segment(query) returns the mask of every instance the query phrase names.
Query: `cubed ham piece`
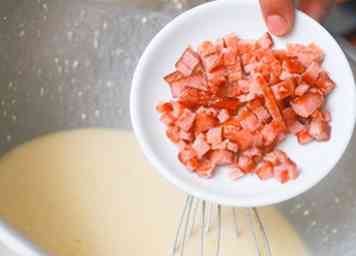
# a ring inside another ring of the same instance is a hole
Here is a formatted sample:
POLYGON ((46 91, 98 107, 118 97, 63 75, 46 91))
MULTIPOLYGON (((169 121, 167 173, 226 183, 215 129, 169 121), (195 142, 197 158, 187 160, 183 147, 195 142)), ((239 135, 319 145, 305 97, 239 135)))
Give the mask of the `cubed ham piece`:
POLYGON ((175 119, 176 117, 176 119, 180 117, 180 116, 183 112, 185 108, 181 103, 177 102, 171 102, 172 107, 172 111, 171 114, 172 114, 175 119))
POLYGON ((173 83, 180 80, 184 78, 184 76, 181 72, 177 71, 175 71, 165 76, 164 79, 168 84, 172 85, 172 83, 173 83))
POLYGON ((235 155, 231 151, 225 150, 215 150, 213 151, 212 151, 209 157, 211 161, 217 165, 228 165, 233 163, 234 161, 235 155))
POLYGON ((271 89, 266 81, 263 76, 258 74, 255 78, 257 83, 260 87, 263 92, 263 93, 265 100, 265 104, 267 108, 273 119, 277 122, 285 129, 285 125, 279 108, 275 98, 271 89))
POLYGON ((208 84, 206 80, 202 74, 198 74, 196 75, 192 75, 183 79, 182 79, 175 83, 180 83, 181 85, 181 87, 186 88, 188 87, 197 89, 205 91, 208 91, 208 84))
POLYGON ((180 80, 175 82, 174 81, 171 85, 170 83, 170 90, 173 98, 177 98, 181 96, 182 94, 183 96, 183 94, 187 88, 184 83, 181 83, 180 80))
POLYGON ((261 132, 261 131, 258 130, 253 133, 253 146, 258 147, 263 147, 264 145, 264 138, 261 132))
POLYGON ((273 168, 273 166, 271 162, 267 161, 264 161, 258 165, 256 171, 257 176, 262 180, 267 180, 274 177, 273 168))
POLYGON ((176 122, 176 125, 181 128, 181 129, 185 131, 189 131, 191 128, 193 126, 196 115, 196 114, 191 111, 190 110, 186 108, 183 112, 179 117, 176 122))
POLYGON ((294 95, 295 86, 295 82, 294 78, 289 78, 271 87, 275 98, 277 100, 281 100, 286 98, 287 97, 294 95))
POLYGON ((213 128, 209 129, 206 135, 206 139, 209 144, 214 145, 218 144, 222 142, 222 127, 215 127, 217 128, 213 128))
POLYGON ((205 135, 201 133, 195 138, 195 139, 192 145, 192 147, 195 151, 197 155, 197 156, 200 160, 210 149, 210 147, 208 143, 207 143, 205 139, 205 135))
POLYGON ((321 72, 318 79, 315 83, 316 87, 317 85, 323 93, 323 94, 328 95, 336 86, 334 82, 334 81, 331 80, 328 74, 324 71, 322 72, 321 72))
POLYGON ((290 102, 291 105, 295 113, 302 117, 308 118, 313 112, 322 106, 324 102, 324 97, 317 93, 314 93, 310 92, 308 93, 307 93, 302 96, 296 98, 290 102))
POLYGON ((244 111, 239 114, 239 117, 241 125, 244 129, 247 129, 251 131, 252 132, 256 131, 261 125, 261 124, 258 119, 254 113, 248 110, 246 111, 244 111))
POLYGON ((309 133, 315 140, 320 141, 326 141, 330 139, 331 128, 328 122, 320 118, 313 118, 313 119, 310 124, 309 129, 309 133))
POLYGON ((301 123, 298 121, 296 113, 294 112, 292 108, 287 108, 283 110, 283 117, 287 126, 288 130, 293 134, 297 134, 298 133, 306 127, 301 123))
POLYGON ((298 142, 303 145, 313 141, 313 137, 312 137, 307 129, 304 129, 298 133, 297 136, 298 142))
POLYGON ((230 116, 229 112, 225 109, 221 109, 219 112, 217 117, 220 123, 223 123, 227 121, 228 119, 229 121, 230 116))
POLYGON ((253 171, 256 165, 252 158, 245 156, 240 156, 238 160, 238 165, 244 173, 249 173, 253 171))
POLYGON ((224 63, 223 55, 220 53, 216 53, 203 57, 202 58, 202 62, 204 67, 206 71, 206 72, 210 72, 214 70, 216 68, 221 67, 224 63))
POLYGON ((241 80, 243 78, 243 74, 240 62, 238 60, 237 63, 226 67, 226 71, 228 80, 230 83, 241 80))
POLYGON ((251 158, 256 162, 260 161, 262 158, 262 152, 259 148, 255 147, 252 147, 242 152, 242 155, 246 156, 251 158))
POLYGON ((237 153, 239 151, 239 147, 237 143, 232 142, 228 140, 227 139, 226 147, 228 151, 229 149, 229 151, 237 153))
POLYGON ((201 161, 196 169, 196 173, 200 176, 209 178, 213 176, 216 166, 214 162, 208 159, 205 159, 201 161))
POLYGON ((245 177, 245 174, 238 165, 238 164, 235 163, 235 164, 229 166, 231 170, 229 174, 229 176, 232 180, 236 181, 243 177, 244 175, 245 177))
POLYGON ((228 139, 233 142, 237 143, 240 149, 243 150, 247 149, 248 148, 253 145, 253 135, 247 130, 240 130, 235 127, 235 126, 227 125, 229 126, 224 126, 223 130, 223 134, 224 138, 228 139))
POLYGON ((196 171, 199 166, 199 162, 197 158, 193 158, 189 160, 184 164, 189 170, 193 171, 196 171))
POLYGON ((221 142, 220 143, 211 145, 211 149, 214 150, 223 149, 227 149, 228 141, 230 140, 225 140, 221 142))
POLYGON ((238 50, 239 44, 239 39, 235 33, 231 33, 227 35, 223 38, 225 44, 227 48, 231 48, 236 51, 238 50))
POLYGON ((260 99, 259 100, 258 98, 251 101, 247 104, 247 106, 257 117, 260 122, 267 122, 270 118, 271 117, 269 113, 265 107, 263 105, 260 99))
POLYGON ((190 148, 185 148, 181 150, 178 155, 178 159, 184 164, 188 162, 190 160, 194 158, 196 158, 196 154, 194 150, 190 148))
POLYGON ((200 56, 205 57, 209 55, 213 54, 217 52, 217 47, 210 41, 203 41, 198 47, 198 54, 199 52, 200 56))
POLYGON ((226 46, 223 38, 219 38, 221 39, 216 40, 216 46, 219 51, 223 51, 221 50, 224 49, 226 46))
POLYGON ((228 48, 226 48, 222 49, 222 51, 224 63, 225 66, 234 65, 237 63, 237 54, 236 50, 230 47, 228 48))
POLYGON ((319 63, 313 62, 308 66, 308 67, 302 76, 303 80, 308 84, 311 85, 315 84, 319 76, 319 75, 322 71, 322 70, 319 63))
POLYGON ((264 33, 262 37, 257 40, 257 42, 256 42, 259 47, 267 49, 272 48, 273 44, 272 38, 270 34, 267 32, 265 33, 264 33))
POLYGON ((278 165, 273 168, 274 176, 276 180, 283 184, 289 181, 289 174, 287 168, 283 165, 278 165))
POLYGON ((297 96, 301 96, 305 94, 309 89, 310 87, 309 85, 305 83, 302 83, 298 85, 295 90, 295 95, 297 96))
POLYGON ((213 116, 209 114, 204 113, 200 113, 196 115, 195 124, 195 132, 198 134, 202 132, 205 132, 212 128, 213 128, 218 125, 218 119, 213 116))
POLYGON ((160 120, 163 123, 167 126, 173 125, 175 123, 176 119, 171 113, 165 113, 161 115, 160 120))
POLYGON ((301 74, 305 71, 305 69, 304 67, 297 59, 293 58, 288 58, 290 59, 286 59, 283 63, 283 69, 285 69, 288 73, 301 74))
POLYGON ((173 111, 173 108, 171 103, 167 102, 163 102, 159 103, 156 107, 156 111, 162 114, 165 113, 167 113, 173 111))
POLYGON ((176 126, 168 126, 167 131, 166 129, 166 134, 169 139, 174 143, 176 144, 179 143, 180 139, 179 135, 179 131, 180 131, 178 127, 176 126))
POLYGON ((181 72, 184 76, 190 76, 193 72, 195 68, 199 65, 200 61, 199 55, 191 48, 190 47, 186 49, 181 57, 176 64, 176 67, 177 71, 181 72))
POLYGON ((266 146, 273 144, 279 135, 284 133, 284 128, 282 128, 278 122, 272 121, 272 122, 266 125, 262 128, 261 133, 264 139, 264 142, 266 146))
POLYGON ((193 141, 194 137, 195 136, 191 133, 193 132, 188 132, 184 130, 180 130, 179 133, 179 138, 182 140, 190 142, 193 141))

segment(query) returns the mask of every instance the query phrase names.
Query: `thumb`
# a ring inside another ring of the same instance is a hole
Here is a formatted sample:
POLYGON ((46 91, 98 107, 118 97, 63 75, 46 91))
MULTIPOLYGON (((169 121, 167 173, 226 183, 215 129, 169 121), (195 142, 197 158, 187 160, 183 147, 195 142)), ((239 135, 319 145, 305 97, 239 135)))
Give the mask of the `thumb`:
POLYGON ((292 30, 294 22, 294 5, 293 0, 259 0, 264 19, 270 32, 275 35, 280 36, 286 35, 292 30))

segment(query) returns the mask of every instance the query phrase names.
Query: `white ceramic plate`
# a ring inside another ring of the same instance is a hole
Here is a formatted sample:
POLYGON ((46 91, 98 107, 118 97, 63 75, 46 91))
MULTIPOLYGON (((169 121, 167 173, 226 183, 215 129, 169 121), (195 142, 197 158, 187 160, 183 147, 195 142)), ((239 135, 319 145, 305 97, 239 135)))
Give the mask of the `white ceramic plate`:
POLYGON ((189 45, 196 47, 199 42, 209 39, 213 40, 231 32, 236 32, 239 37, 250 39, 257 38, 263 34, 266 30, 257 1, 233 0, 219 0, 202 5, 190 10, 179 16, 162 29, 154 38, 148 46, 140 60, 133 78, 130 103, 133 128, 146 156, 154 165, 159 172, 171 182, 186 192, 203 199, 226 205, 245 207, 261 206, 284 201, 300 194, 315 185, 332 170, 344 152, 351 137, 355 121, 355 88, 353 76, 349 65, 341 49, 333 38, 323 27, 301 12, 297 13, 294 31, 286 38, 274 38, 275 47, 285 47, 288 42, 296 42, 305 43, 314 42, 326 52, 326 58, 323 65, 337 85, 336 89, 328 99, 327 106, 332 115, 332 139, 325 143, 314 143, 304 146, 299 145, 294 138, 290 138, 280 147, 300 166, 301 174, 298 179, 283 185, 274 180, 261 181, 255 176, 246 177, 235 183, 228 178, 224 168, 219 169, 217 176, 211 179, 204 179, 186 170, 177 159, 177 148, 165 137, 165 129, 159 120, 159 116, 155 111, 156 104, 160 101, 170 99, 170 93, 168 85, 161 78, 173 70, 174 64, 185 48, 189 45))

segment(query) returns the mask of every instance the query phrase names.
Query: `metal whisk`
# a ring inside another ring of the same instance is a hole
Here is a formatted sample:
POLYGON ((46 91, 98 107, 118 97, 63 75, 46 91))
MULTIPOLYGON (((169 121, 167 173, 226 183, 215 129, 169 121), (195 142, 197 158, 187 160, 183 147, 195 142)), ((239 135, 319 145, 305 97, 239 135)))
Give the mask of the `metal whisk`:
MULTIPOLYGON (((184 206, 179 220, 171 255, 172 256, 178 255, 183 256, 185 251, 185 247, 186 243, 193 234, 195 226, 199 226, 200 238, 200 256, 204 256, 206 247, 205 242, 208 232, 210 232, 213 215, 214 211, 216 214, 217 231, 216 244, 216 256, 220 256, 222 251, 221 245, 222 235, 222 206, 213 204, 206 201, 200 200, 192 196, 188 195, 185 200, 184 206), (198 219, 200 219, 200 224, 198 220, 198 219)), ((255 208, 250 208, 247 212, 249 223, 250 232, 254 242, 257 256, 270 256, 272 255, 269 242, 262 222, 257 209, 255 208)), ((237 239, 240 237, 240 229, 238 223, 238 210, 235 208, 231 208, 233 218, 234 228, 237 239)))

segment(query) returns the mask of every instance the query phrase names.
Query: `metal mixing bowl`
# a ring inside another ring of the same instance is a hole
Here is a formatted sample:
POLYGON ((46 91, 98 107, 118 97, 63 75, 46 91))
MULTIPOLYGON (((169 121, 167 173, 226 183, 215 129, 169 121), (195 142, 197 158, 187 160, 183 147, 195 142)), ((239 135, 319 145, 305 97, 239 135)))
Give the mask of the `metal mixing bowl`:
MULTIPOLYGON (((132 73, 140 55, 149 41, 161 27, 181 12, 205 1, 201 0, 188 1, 184 0, 64 0, 2 0, 0 11, 0 155, 18 145, 40 135, 63 130, 87 127, 106 127, 118 129, 130 129, 128 101, 132 73)), ((353 218, 356 213, 356 201, 352 198, 356 192, 356 173, 352 172, 356 161, 353 156, 356 151, 356 137, 354 137, 347 152, 334 170, 322 183, 303 195, 277 206, 289 219, 314 255, 356 255, 354 244, 356 236, 356 223, 353 218)), ((22 255, 37 255, 29 244, 12 233, 8 227, 0 226, 0 239, 15 249, 28 250, 22 255)), ((352 64, 354 72, 356 65, 352 64)), ((335 20, 330 22, 335 25, 335 20)))

